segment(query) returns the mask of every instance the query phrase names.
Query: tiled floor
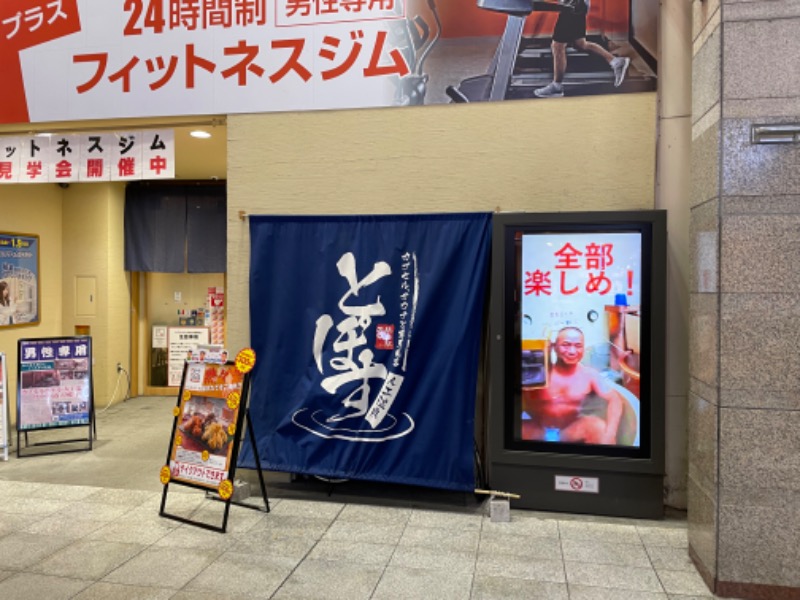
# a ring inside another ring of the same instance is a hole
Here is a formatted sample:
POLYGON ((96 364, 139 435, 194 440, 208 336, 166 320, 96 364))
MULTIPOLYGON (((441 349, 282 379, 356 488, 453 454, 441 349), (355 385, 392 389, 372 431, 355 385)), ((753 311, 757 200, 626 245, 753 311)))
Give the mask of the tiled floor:
MULTIPOLYGON (((637 600, 712 598, 687 556, 686 522, 680 514, 661 521, 601 518, 514 510, 508 523, 492 523, 483 505, 460 502, 366 498, 324 493, 290 494, 285 486, 270 487, 270 514, 233 506, 225 535, 159 517, 158 469, 163 464, 171 421, 172 400, 136 398, 98 415, 99 442, 92 452, 15 459, 0 464, 0 599, 204 599, 308 598, 357 600, 361 598, 598 600, 602 599, 637 600), (139 430, 147 422, 150 428, 146 434, 139 430)), ((223 505, 194 490, 171 485, 167 511, 219 525, 223 505)))

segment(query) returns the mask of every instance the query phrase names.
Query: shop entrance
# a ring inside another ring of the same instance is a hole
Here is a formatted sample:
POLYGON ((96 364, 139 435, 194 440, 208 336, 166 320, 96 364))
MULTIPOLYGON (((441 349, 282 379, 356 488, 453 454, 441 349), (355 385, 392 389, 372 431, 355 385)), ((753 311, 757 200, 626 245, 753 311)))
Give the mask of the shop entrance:
POLYGON ((178 390, 187 353, 198 345, 225 345, 226 236, 226 190, 223 182, 176 182, 171 184, 133 184, 126 189, 125 220, 125 269, 131 272, 131 395, 174 395, 178 390))
POLYGON ((181 366, 182 349, 196 343, 225 344, 225 298, 226 278, 224 273, 136 273, 135 277, 138 284, 136 325, 132 323, 135 341, 138 347, 131 355, 136 357, 133 378, 137 385, 133 395, 174 395, 178 388, 177 374, 181 366))

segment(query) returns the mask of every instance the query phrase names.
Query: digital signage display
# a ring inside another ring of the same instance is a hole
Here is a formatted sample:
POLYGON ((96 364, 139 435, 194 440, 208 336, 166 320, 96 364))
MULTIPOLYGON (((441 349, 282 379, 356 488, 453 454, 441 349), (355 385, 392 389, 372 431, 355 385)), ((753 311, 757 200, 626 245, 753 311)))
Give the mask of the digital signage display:
POLYGON ((511 331, 507 335, 507 376, 510 381, 506 417, 506 444, 508 448, 614 456, 646 457, 649 453, 648 436, 649 398, 640 381, 648 376, 649 352, 647 334, 649 323, 649 229, 620 226, 551 226, 526 226, 509 233, 507 243, 514 274, 507 279, 511 331))
POLYGON ((637 233, 544 233, 521 235, 521 313, 520 379, 518 439, 556 443, 574 443, 640 447, 639 357, 641 352, 640 335, 641 307, 641 235, 637 233))
POLYGON ((508 490, 521 495, 514 505, 523 508, 649 518, 663 516, 663 482, 665 459, 665 363, 667 230, 665 210, 569 213, 501 213, 494 216, 490 324, 490 357, 489 472, 494 489, 508 490))

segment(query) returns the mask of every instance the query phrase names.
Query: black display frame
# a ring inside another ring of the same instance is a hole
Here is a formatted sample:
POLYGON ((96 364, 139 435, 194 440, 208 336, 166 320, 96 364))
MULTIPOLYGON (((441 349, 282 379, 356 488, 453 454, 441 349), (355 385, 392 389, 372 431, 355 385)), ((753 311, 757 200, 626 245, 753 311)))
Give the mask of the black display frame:
POLYGON ((17 343, 17 385, 16 402, 17 416, 16 420, 17 458, 22 458, 63 453, 93 451, 93 442, 97 437, 97 431, 94 395, 93 360, 93 341, 91 336, 57 336, 44 338, 20 338, 17 343), (88 349, 87 353, 89 392, 87 400, 88 422, 53 426, 21 427, 22 383, 22 367, 23 347, 26 343, 37 342, 62 342, 73 342, 77 341, 86 342, 88 349), (87 427, 87 437, 33 442, 29 442, 29 434, 34 432, 63 430, 87 427), (75 448, 72 444, 86 442, 84 447, 75 448), (40 447, 54 448, 47 451, 36 451, 40 447), (29 448, 34 451, 25 453, 29 448), (24 445, 21 443, 24 436, 24 445))
MULTIPOLYGON (((233 438, 227 480, 234 484, 240 446, 243 442, 244 428, 247 427, 247 437, 252 445, 255 455, 261 495, 265 508, 234 500, 233 494, 227 498, 223 498, 212 487, 197 482, 168 478, 165 482, 162 478, 162 496, 159 511, 159 516, 219 533, 226 533, 231 504, 254 510, 268 513, 271 511, 263 472, 255 446, 255 435, 249 413, 250 371, 243 374, 239 406, 237 410, 236 429, 233 438), (224 504, 222 523, 218 526, 168 512, 167 502, 170 485, 178 485, 207 492, 206 497, 224 504)), ((164 469, 169 470, 176 439, 189 362, 185 361, 180 386, 174 411, 174 416, 164 469)), ((225 365, 231 368, 237 367, 235 361, 226 361, 225 365)), ((197 393, 202 395, 202 390, 197 393)))
POLYGON ((663 480, 665 465, 665 406, 666 272, 666 212, 659 210, 641 211, 558 213, 501 213, 494 216, 490 316, 490 357, 489 478, 493 488, 520 494, 514 505, 523 508, 641 517, 663 516, 663 480), (515 239, 520 233, 563 233, 603 233, 638 232, 642 234, 642 309, 641 342, 643 355, 640 385, 642 404, 640 423, 642 432, 639 450, 608 446, 582 445, 513 440, 515 390, 519 388, 517 360, 520 344, 516 311, 515 287, 518 281, 515 239), (594 493, 570 493, 558 490, 554 480, 557 476, 595 481, 599 490, 594 493))

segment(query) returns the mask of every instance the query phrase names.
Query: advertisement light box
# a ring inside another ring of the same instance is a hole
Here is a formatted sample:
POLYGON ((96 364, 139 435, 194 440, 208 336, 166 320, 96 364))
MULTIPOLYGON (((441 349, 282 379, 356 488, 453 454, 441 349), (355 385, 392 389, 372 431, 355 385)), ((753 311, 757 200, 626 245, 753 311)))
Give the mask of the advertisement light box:
POLYGON ((505 213, 495 215, 493 232, 490 373, 491 382, 489 446, 491 483, 495 488, 522 494, 521 507, 632 515, 656 514, 661 508, 664 462, 664 357, 666 245, 666 220, 664 211, 625 212, 525 214, 505 213), (568 481, 596 481, 599 492, 589 500, 574 500, 574 487, 556 485, 558 476, 568 481), (626 508, 624 498, 638 499, 639 505, 626 508), (562 494, 571 496, 565 503, 562 494))

